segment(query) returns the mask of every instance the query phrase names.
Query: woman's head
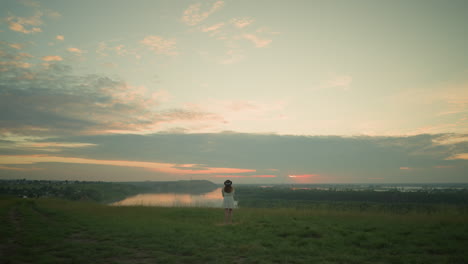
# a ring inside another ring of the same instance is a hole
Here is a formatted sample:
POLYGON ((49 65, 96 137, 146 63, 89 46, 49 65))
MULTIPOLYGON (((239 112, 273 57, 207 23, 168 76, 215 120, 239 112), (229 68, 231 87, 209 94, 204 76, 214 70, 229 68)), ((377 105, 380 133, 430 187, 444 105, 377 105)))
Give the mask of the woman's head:
POLYGON ((224 186, 224 190, 226 193, 230 193, 231 192, 233 188, 232 187, 232 181, 228 180, 227 179, 224 183, 225 187, 224 186))
POLYGON ((230 180, 226 180, 224 183, 225 186, 231 186, 232 185, 232 181, 230 180))

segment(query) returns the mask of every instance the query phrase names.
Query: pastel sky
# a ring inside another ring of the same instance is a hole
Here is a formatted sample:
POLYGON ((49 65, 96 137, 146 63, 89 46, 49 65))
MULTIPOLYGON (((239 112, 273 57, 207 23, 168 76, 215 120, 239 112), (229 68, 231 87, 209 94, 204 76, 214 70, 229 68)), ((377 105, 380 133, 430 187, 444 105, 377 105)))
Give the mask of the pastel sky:
POLYGON ((440 1, 423 0, 401 1, 230 0, 176 1, 163 0, 111 1, 12 0, 0 2, 0 179, 26 178, 32 179, 104 180, 109 181, 207 179, 218 183, 230 178, 239 183, 360 183, 468 182, 468 2, 464 0, 440 1))

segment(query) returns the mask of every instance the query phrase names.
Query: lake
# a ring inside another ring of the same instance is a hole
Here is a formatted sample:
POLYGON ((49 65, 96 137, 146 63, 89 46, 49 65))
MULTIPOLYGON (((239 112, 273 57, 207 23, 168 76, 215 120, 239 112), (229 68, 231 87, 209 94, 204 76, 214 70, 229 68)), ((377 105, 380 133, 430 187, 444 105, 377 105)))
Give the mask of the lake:
POLYGON ((150 206, 173 207, 208 207, 221 208, 223 199, 221 192, 221 187, 211 192, 202 194, 167 193, 143 194, 139 194, 111 204, 117 206, 150 206))

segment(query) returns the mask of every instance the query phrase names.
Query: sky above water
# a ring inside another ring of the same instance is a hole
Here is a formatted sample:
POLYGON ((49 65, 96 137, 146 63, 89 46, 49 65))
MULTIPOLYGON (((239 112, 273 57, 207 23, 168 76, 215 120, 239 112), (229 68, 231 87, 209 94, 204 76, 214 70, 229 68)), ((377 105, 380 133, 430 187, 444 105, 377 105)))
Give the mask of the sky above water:
POLYGON ((126 181, 205 179, 220 183, 228 178, 239 183, 357 183, 468 182, 468 1, 277 1, 273 0, 177 1, 58 1, 11 0, 0 2, 0 178, 126 181))

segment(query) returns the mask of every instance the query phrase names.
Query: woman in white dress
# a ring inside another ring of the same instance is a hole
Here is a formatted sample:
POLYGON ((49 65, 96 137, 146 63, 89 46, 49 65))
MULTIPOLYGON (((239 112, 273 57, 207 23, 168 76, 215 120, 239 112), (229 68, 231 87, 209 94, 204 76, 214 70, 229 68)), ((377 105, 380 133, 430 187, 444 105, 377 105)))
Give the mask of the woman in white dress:
POLYGON ((234 189, 232 186, 232 181, 228 180, 227 179, 224 183, 224 188, 222 188, 223 204, 224 209, 225 207, 225 224, 232 224, 232 215, 233 209, 235 205, 234 196, 234 189))

